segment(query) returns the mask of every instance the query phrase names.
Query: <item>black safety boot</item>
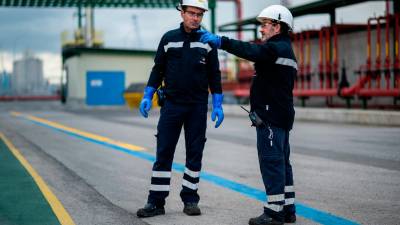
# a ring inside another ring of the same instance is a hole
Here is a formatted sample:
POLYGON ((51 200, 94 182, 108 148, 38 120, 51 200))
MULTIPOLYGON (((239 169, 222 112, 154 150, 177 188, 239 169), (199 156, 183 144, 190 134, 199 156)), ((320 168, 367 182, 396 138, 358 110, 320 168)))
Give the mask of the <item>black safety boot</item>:
POLYGON ((201 211, 200 208, 199 208, 197 203, 184 203, 184 207, 183 212, 186 214, 190 216, 194 216, 201 215, 201 211))
POLYGON ((164 207, 158 207, 150 203, 147 203, 144 207, 144 208, 139 209, 137 212, 137 216, 141 218, 147 217, 151 217, 159 215, 161 215, 165 214, 165 210, 164 207))
POLYGON ((270 217, 264 213, 258 217, 252 218, 249 221, 249 225, 283 225, 284 223, 284 222, 276 220, 275 219, 270 217))
POLYGON ((285 214, 284 222, 287 223, 295 223, 296 221, 296 214, 294 213, 290 213, 292 214, 285 214))

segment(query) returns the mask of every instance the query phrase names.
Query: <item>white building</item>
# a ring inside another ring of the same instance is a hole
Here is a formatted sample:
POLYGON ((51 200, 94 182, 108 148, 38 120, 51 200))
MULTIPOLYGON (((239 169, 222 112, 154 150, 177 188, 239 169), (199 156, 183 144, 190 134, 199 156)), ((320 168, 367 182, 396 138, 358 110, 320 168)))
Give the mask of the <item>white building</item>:
POLYGON ((43 64, 42 60, 34 57, 31 53, 27 51, 24 55, 22 59, 14 61, 13 65, 12 88, 14 93, 18 95, 33 95, 42 93, 44 89, 43 68, 43 64))
MULTIPOLYGON (((63 48, 63 67, 62 80, 61 97, 63 102, 76 102, 91 105, 121 105, 125 104, 124 93, 130 84, 140 84, 145 85, 147 81, 154 62, 155 51, 115 49, 76 47, 63 48)), ((139 90, 142 94, 143 89, 139 90)))

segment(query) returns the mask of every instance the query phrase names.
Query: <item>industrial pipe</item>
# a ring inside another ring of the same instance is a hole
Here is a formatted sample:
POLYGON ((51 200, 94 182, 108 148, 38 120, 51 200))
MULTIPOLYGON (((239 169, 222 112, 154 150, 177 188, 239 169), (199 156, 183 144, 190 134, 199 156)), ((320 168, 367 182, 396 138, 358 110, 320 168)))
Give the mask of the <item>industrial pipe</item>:
POLYGON ((300 68, 299 66, 300 72, 301 88, 303 91, 304 87, 304 55, 304 37, 303 32, 301 32, 299 33, 300 45, 300 68))
POLYGON ((396 88, 400 88, 400 67, 399 48, 399 32, 400 14, 396 14, 395 17, 395 58, 393 68, 394 66, 394 87, 396 88))
POLYGON ((338 64, 338 29, 337 25, 334 25, 333 29, 334 33, 334 39, 333 56, 333 72, 334 88, 338 89, 338 81, 339 77, 338 68, 339 65, 338 64))
POLYGON ((325 88, 327 89, 331 88, 331 70, 330 47, 330 29, 328 26, 325 30, 325 45, 326 43, 325 50, 326 56, 325 61, 326 59, 325 69, 326 67, 325 72, 326 78, 325 82, 326 84, 325 88))
POLYGON ((389 7, 389 1, 387 0, 386 3, 386 16, 385 21, 386 19, 385 30, 385 66, 384 64, 385 69, 384 71, 386 84, 386 88, 387 90, 390 89, 390 57, 389 50, 390 46, 389 33, 391 17, 389 7))
POLYGON ((380 22, 381 18, 377 18, 376 20, 377 24, 376 39, 376 51, 375 70, 374 77, 376 80, 376 88, 380 88, 381 69, 381 29, 380 22))
POLYGON ((323 28, 321 28, 319 32, 319 61, 318 65, 319 69, 319 83, 320 89, 323 89, 324 75, 323 57, 323 28))
MULTIPOLYGON (((299 56, 299 54, 297 35, 296 33, 293 33, 293 43, 292 43, 294 48, 294 52, 297 59, 299 56)), ((297 89, 298 87, 298 75, 299 77, 298 73, 295 78, 294 89, 297 89)))
POLYGON ((307 54, 306 67, 305 71, 307 83, 307 88, 310 89, 311 89, 311 52, 310 35, 310 31, 306 31, 306 46, 307 54))
MULTIPOLYGON (((358 93, 365 84, 366 83, 369 81, 369 76, 364 76, 360 75, 356 83, 350 87, 345 87, 340 90, 340 96, 347 97, 353 96, 354 95, 358 93)), ((364 69, 360 68, 360 72, 361 71, 364 69)))
POLYGON ((368 88, 371 88, 371 77, 372 69, 371 52, 371 22, 374 20, 376 20, 376 18, 369 18, 367 24, 367 53, 366 70, 366 75, 368 78, 367 80, 368 84, 368 88))

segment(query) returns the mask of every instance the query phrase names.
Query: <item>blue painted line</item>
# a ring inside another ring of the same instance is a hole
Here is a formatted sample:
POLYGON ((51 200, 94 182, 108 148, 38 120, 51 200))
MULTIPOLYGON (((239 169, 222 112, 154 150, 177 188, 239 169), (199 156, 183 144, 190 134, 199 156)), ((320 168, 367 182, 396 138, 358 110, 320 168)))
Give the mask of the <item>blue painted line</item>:
MULTIPOLYGON (((266 202, 266 195, 264 191, 233 181, 227 179, 210 173, 205 172, 201 172, 201 179, 209 182, 221 187, 226 188, 262 202, 266 202)), ((359 223, 325 212, 310 207, 300 203, 296 202, 296 210, 297 214, 305 218, 316 222, 321 224, 328 225, 358 225, 359 223)), ((128 154, 151 162, 155 162, 155 156, 148 153, 132 151, 128 149, 112 144, 100 141, 87 137, 68 131, 40 122, 32 120, 22 116, 18 117, 23 118, 38 125, 56 130, 81 139, 101 145, 105 146, 118 151, 123 152, 128 154)), ((174 170, 183 173, 185 166, 179 163, 173 163, 172 168, 174 170)))

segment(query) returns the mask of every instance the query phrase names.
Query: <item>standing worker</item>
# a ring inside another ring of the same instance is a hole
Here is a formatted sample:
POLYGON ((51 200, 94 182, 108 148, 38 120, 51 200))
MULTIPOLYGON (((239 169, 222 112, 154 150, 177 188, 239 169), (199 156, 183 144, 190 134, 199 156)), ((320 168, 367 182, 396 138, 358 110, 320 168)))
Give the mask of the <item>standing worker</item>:
POLYGON ((279 225, 285 223, 294 223, 296 219, 294 202, 295 194, 293 186, 293 178, 292 169, 289 158, 290 153, 289 138, 289 132, 292 128, 294 120, 293 94, 292 93, 297 72, 297 65, 295 56, 292 49, 289 33, 293 28, 293 17, 288 9, 280 5, 272 5, 261 11, 257 18, 261 23, 262 44, 249 43, 218 36, 202 30, 197 32, 202 34, 201 41, 210 44, 214 47, 220 48, 239 57, 255 62, 254 66, 256 73, 253 80, 250 92, 250 102, 251 108, 250 117, 257 130, 257 145, 260 168, 267 195, 267 201, 264 207, 264 212, 261 216, 250 219, 249 225, 279 225))
POLYGON ((153 165, 151 183, 147 204, 136 212, 138 217, 149 217, 164 214, 165 199, 169 194, 172 164, 175 150, 182 128, 184 126, 186 153, 186 162, 180 195, 184 205, 183 212, 189 216, 200 215, 201 211, 198 204, 200 198, 197 192, 203 151, 206 140, 208 89, 212 92, 213 107, 211 117, 214 122, 217 116, 215 128, 219 127, 224 117, 222 106, 223 97, 221 85, 221 76, 216 48, 211 48, 210 44, 199 43, 200 34, 197 33, 204 14, 208 9, 208 0, 182 0, 177 8, 180 12, 183 21, 178 29, 169 31, 163 35, 159 44, 154 63, 140 106, 140 113, 146 118, 151 107, 153 95, 163 82, 166 86, 162 88, 165 95, 165 102, 161 108, 157 131, 157 146, 156 159, 153 165))

